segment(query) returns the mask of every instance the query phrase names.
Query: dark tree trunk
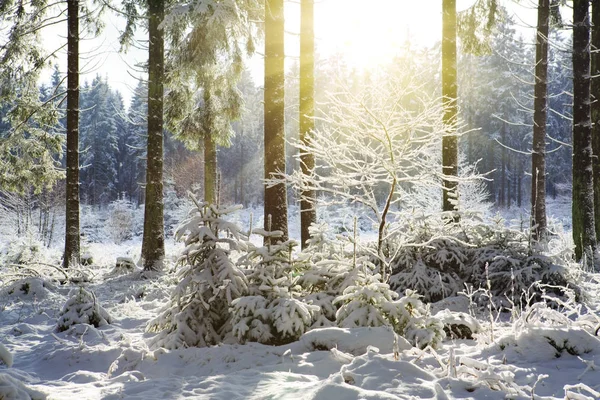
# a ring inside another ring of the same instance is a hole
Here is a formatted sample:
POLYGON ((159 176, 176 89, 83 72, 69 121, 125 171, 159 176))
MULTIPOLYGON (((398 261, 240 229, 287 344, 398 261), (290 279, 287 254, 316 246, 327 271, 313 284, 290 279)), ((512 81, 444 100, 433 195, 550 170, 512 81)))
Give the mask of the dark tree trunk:
POLYGON ((538 11, 538 22, 536 40, 536 64, 535 68, 534 109, 533 139, 532 152, 532 177, 531 200, 532 209, 531 214, 532 234, 533 240, 542 241, 546 236, 546 204, 545 200, 546 184, 545 176, 546 164, 545 156, 546 152, 547 93, 548 46, 549 19, 550 13, 550 0, 539 0, 538 11))
POLYGON ((164 51, 164 32, 159 27, 164 17, 164 0, 148 0, 149 34, 148 89, 148 131, 144 226, 142 249, 142 254, 144 270, 159 270, 162 266, 164 255, 163 178, 163 113, 164 51))
POLYGON ((572 222, 576 259, 580 260, 585 252, 588 262, 593 261, 592 256, 596 246, 596 240, 594 218, 594 202, 592 160, 592 129, 590 103, 590 35, 589 0, 573 0, 573 51, 572 55, 573 67, 573 191, 572 222))
MULTIPOLYGON (((313 19, 314 11, 314 0, 302 0, 301 5, 300 66, 299 122, 300 132, 300 140, 306 145, 308 145, 310 136, 314 128, 314 23, 313 19)), ((316 222, 316 192, 313 190, 302 191, 300 204, 301 208, 301 245, 304 249, 307 245, 307 241, 310 237, 309 230, 310 225, 316 222)), ((300 156, 303 175, 309 176, 313 174, 315 163, 314 155, 309 152, 302 152, 300 156)))
POLYGON ((216 144, 209 134, 205 134, 204 137, 204 200, 210 204, 216 204, 217 166, 217 153, 216 144))
POLYGON ((79 0, 68 0, 67 6, 68 14, 68 22, 67 51, 68 55, 67 66, 67 122, 66 191, 66 224, 65 247, 63 265, 65 269, 74 264, 78 264, 80 260, 79 183, 79 22, 79 0))
POLYGON ((458 143, 456 135, 457 113, 457 81, 456 18, 456 0, 443 0, 442 4, 443 12, 442 20, 443 26, 442 49, 442 90, 444 114, 443 119, 445 126, 445 134, 442 140, 442 173, 451 179, 443 179, 443 211, 455 211, 458 198, 458 186, 456 180, 450 178, 458 176, 458 143))
MULTIPOLYGON (((284 98, 284 9, 283 0, 267 0, 265 6, 265 49, 264 116, 264 150, 265 154, 264 165, 265 178, 270 179, 275 174, 285 172, 285 161, 284 98)), ((269 230, 268 221, 271 220, 270 229, 284 232, 281 240, 285 241, 288 237, 287 210, 287 192, 284 182, 269 187, 265 186, 264 213, 265 229, 269 230)))
POLYGON ((596 238, 600 238, 600 52, 600 14, 600 0, 592 0, 592 50, 595 50, 591 55, 591 73, 592 77, 591 84, 591 93, 593 101, 591 105, 592 131, 593 156, 592 160, 593 164, 594 209, 596 238))
MULTIPOLYGON (((506 170, 506 147, 502 146, 501 151, 501 172, 500 185, 499 206, 503 208, 506 206, 505 200, 506 196, 506 185, 507 181, 506 176, 507 175, 506 170)), ((506 145, 507 141, 506 140, 506 125, 503 121, 501 131, 501 139, 503 144, 506 145)))

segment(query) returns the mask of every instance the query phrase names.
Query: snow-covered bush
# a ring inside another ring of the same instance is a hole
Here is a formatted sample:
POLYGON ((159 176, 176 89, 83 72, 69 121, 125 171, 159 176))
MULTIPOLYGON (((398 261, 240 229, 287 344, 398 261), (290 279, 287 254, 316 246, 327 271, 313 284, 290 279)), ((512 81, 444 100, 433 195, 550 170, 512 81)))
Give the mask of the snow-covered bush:
POLYGON ((42 400, 46 399, 46 395, 39 391, 28 387, 21 381, 12 377, 6 373, 2 373, 0 376, 0 399, 5 400, 42 400))
POLYGON ((248 284, 245 274, 231 259, 231 253, 239 249, 242 244, 240 230, 236 225, 225 220, 225 216, 236 211, 238 207, 226 208, 222 209, 212 205, 195 201, 195 207, 191 210, 188 218, 181 223, 176 232, 176 240, 183 240, 186 246, 179 260, 180 268, 177 272, 178 282, 169 302, 157 317, 148 323, 147 331, 159 333, 150 344, 171 349, 194 346, 202 347, 220 343, 231 329, 229 308, 237 298, 247 294, 248 284))
POLYGON ((7 264, 12 264, 25 265, 40 259, 44 248, 44 244, 31 235, 26 235, 17 237, 9 242, 5 250, 4 261, 7 264))
POLYGON ((69 298, 63 307, 57 325, 58 332, 62 332, 67 330, 72 326, 78 324, 88 324, 97 327, 105 325, 111 322, 111 318, 107 312, 98 302, 96 296, 91 292, 81 287, 72 290, 69 294, 69 298))
POLYGON ((398 240, 398 251, 391 263, 392 275, 390 282, 393 289, 400 292, 408 288, 414 289, 423 294, 426 301, 438 301, 446 297, 455 296, 467 283, 476 288, 486 287, 488 278, 495 302, 505 306, 510 306, 507 300, 518 301, 523 294, 529 291, 534 282, 541 282, 564 287, 571 279, 572 264, 566 251, 551 253, 531 245, 528 232, 507 228, 503 220, 499 219, 486 223, 466 218, 457 224, 444 224, 436 217, 424 217, 417 222, 398 230, 404 233, 398 240))
POLYGON ((355 283, 345 288, 342 294, 333 301, 341 305, 336 314, 336 323, 341 328, 391 326, 396 333, 407 338, 413 345, 423 348, 429 345, 436 348, 445 336, 442 322, 428 316, 428 310, 414 291, 407 290, 404 296, 398 299, 398 294, 390 289, 389 284, 381 282, 380 274, 374 274, 368 264, 356 267, 355 283))
POLYGON ((256 341, 267 344, 281 344, 291 342, 298 339, 312 324, 315 314, 321 309, 316 305, 307 303, 302 300, 296 286, 298 277, 303 267, 292 258, 292 248, 298 244, 291 240, 283 242, 276 241, 281 235, 280 231, 269 232, 257 228, 254 233, 259 234, 267 239, 267 244, 263 246, 255 246, 250 243, 248 252, 240 259, 240 263, 248 267, 249 296, 239 298, 232 303, 232 317, 233 334, 240 342, 251 341, 256 341))
POLYGON ((12 352, 11 354, 1 342, 0 344, 0 365, 3 365, 9 368, 12 366, 13 362, 13 357, 12 352))
POLYGON ((114 243, 119 244, 126 240, 130 239, 133 235, 135 218, 134 213, 135 208, 132 202, 125 198, 121 198, 112 202, 108 206, 108 219, 106 225, 107 232, 114 242, 114 243))
POLYGON ((11 283, 0 291, 0 295, 8 295, 17 296, 21 298, 33 299, 40 300, 46 298, 50 290, 53 291, 57 288, 53 283, 40 277, 30 277, 28 278, 23 278, 11 283))

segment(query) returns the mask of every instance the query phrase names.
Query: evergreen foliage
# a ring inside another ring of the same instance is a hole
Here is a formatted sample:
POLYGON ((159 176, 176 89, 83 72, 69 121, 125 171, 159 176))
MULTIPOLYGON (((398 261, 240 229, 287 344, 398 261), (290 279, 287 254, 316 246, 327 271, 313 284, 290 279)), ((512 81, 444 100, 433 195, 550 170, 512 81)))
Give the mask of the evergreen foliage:
POLYGON ((176 238, 184 241, 186 246, 179 260, 180 269, 177 271, 178 283, 169 302, 164 308, 159 316, 149 322, 147 330, 153 332, 161 332, 152 341, 153 345, 172 349, 182 347, 196 346, 203 347, 220 343, 231 329, 229 307, 233 305, 235 300, 248 293, 248 280, 242 270, 231 260, 231 252, 239 250, 241 234, 236 225, 226 221, 224 217, 232 212, 237 208, 220 209, 213 205, 195 202, 196 207, 191 210, 188 218, 181 223, 176 232, 176 238))

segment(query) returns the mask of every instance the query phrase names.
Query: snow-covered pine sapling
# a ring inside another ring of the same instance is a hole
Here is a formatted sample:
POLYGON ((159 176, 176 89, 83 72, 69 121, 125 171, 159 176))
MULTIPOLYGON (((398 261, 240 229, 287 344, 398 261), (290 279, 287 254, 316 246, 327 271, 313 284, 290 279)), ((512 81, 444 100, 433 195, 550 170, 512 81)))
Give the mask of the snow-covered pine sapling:
POLYGON ((300 337, 312 324, 314 315, 319 310, 318 306, 301 301, 297 281, 301 267, 296 264, 291 255, 293 247, 298 244, 292 240, 281 242, 276 240, 281 236, 281 232, 276 231, 270 232, 263 229, 256 229, 252 232, 265 238, 265 246, 255 246, 249 242, 247 254, 241 257, 239 262, 248 268, 249 296, 242 297, 233 301, 231 310, 232 316, 233 333, 240 342, 255 341, 266 344, 281 344, 294 341, 300 337))
POLYGON ((373 326, 391 326, 397 334, 405 337, 415 345, 421 348, 429 346, 436 348, 445 336, 442 322, 428 316, 428 311, 416 293, 410 290, 406 291, 405 296, 397 300, 399 296, 396 292, 392 291, 387 283, 382 283, 379 274, 374 274, 372 269, 364 260, 358 259, 359 263, 355 269, 357 273, 354 285, 349 286, 333 302, 341 305, 336 314, 336 322, 338 326, 345 328, 373 326))
POLYGON ((239 209, 239 207, 221 208, 194 200, 195 206, 190 212, 189 217, 177 228, 175 236, 177 240, 183 240, 186 246, 181 255, 178 263, 181 267, 177 273, 179 281, 168 304, 164 307, 159 316, 149 322, 147 330, 153 332, 160 332, 151 344, 172 349, 193 346, 202 347, 220 343, 231 329, 229 308, 235 299, 247 294, 248 284, 245 274, 231 259, 231 252, 239 250, 242 245, 240 229, 234 224, 225 220, 225 216, 239 209))
POLYGON ((59 315, 59 319, 57 325, 58 332, 62 332, 67 330, 72 326, 78 324, 88 324, 97 327, 105 325, 112 321, 108 313, 97 301, 96 296, 91 292, 81 287, 70 291, 68 299, 59 315))

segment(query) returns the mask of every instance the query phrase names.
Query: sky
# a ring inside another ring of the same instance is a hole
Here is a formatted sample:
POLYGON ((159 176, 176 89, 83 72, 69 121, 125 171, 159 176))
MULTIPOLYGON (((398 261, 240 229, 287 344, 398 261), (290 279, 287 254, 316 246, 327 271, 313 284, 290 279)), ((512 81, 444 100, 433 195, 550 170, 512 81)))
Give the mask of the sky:
MULTIPOLYGON (((317 51, 321 58, 340 52, 345 54, 348 64, 359 69, 375 66, 393 58, 407 38, 416 46, 431 46, 441 38, 441 0, 370 0, 366 8, 364 0, 315 0, 315 39, 317 51)), ((126 54, 119 52, 119 34, 125 25, 124 18, 113 12, 106 12, 103 18, 106 27, 97 39, 89 36, 80 44, 82 75, 82 82, 90 81, 98 74, 107 78, 111 86, 123 94, 126 106, 138 81, 146 75, 135 66, 147 59, 147 50, 131 48, 126 54)), ((297 60, 299 50, 300 2, 295 0, 285 2, 286 43, 286 65, 289 66, 297 60)), ((535 23, 535 5, 529 0, 522 1, 517 4, 509 0, 504 0, 510 12, 517 15, 516 21, 522 23, 524 28, 535 23)), ((66 41, 66 24, 58 24, 43 34, 47 48, 56 48, 66 41)), ((263 77, 263 64, 261 55, 256 55, 247 62, 256 82, 261 82, 263 77)), ((62 72, 66 72, 66 51, 61 51, 56 60, 62 72)), ((472 5, 475 0, 457 0, 457 11, 462 10, 472 5)), ((136 35, 142 42, 147 34, 141 27, 136 35)), ((50 70, 42 78, 49 82, 50 70)))

